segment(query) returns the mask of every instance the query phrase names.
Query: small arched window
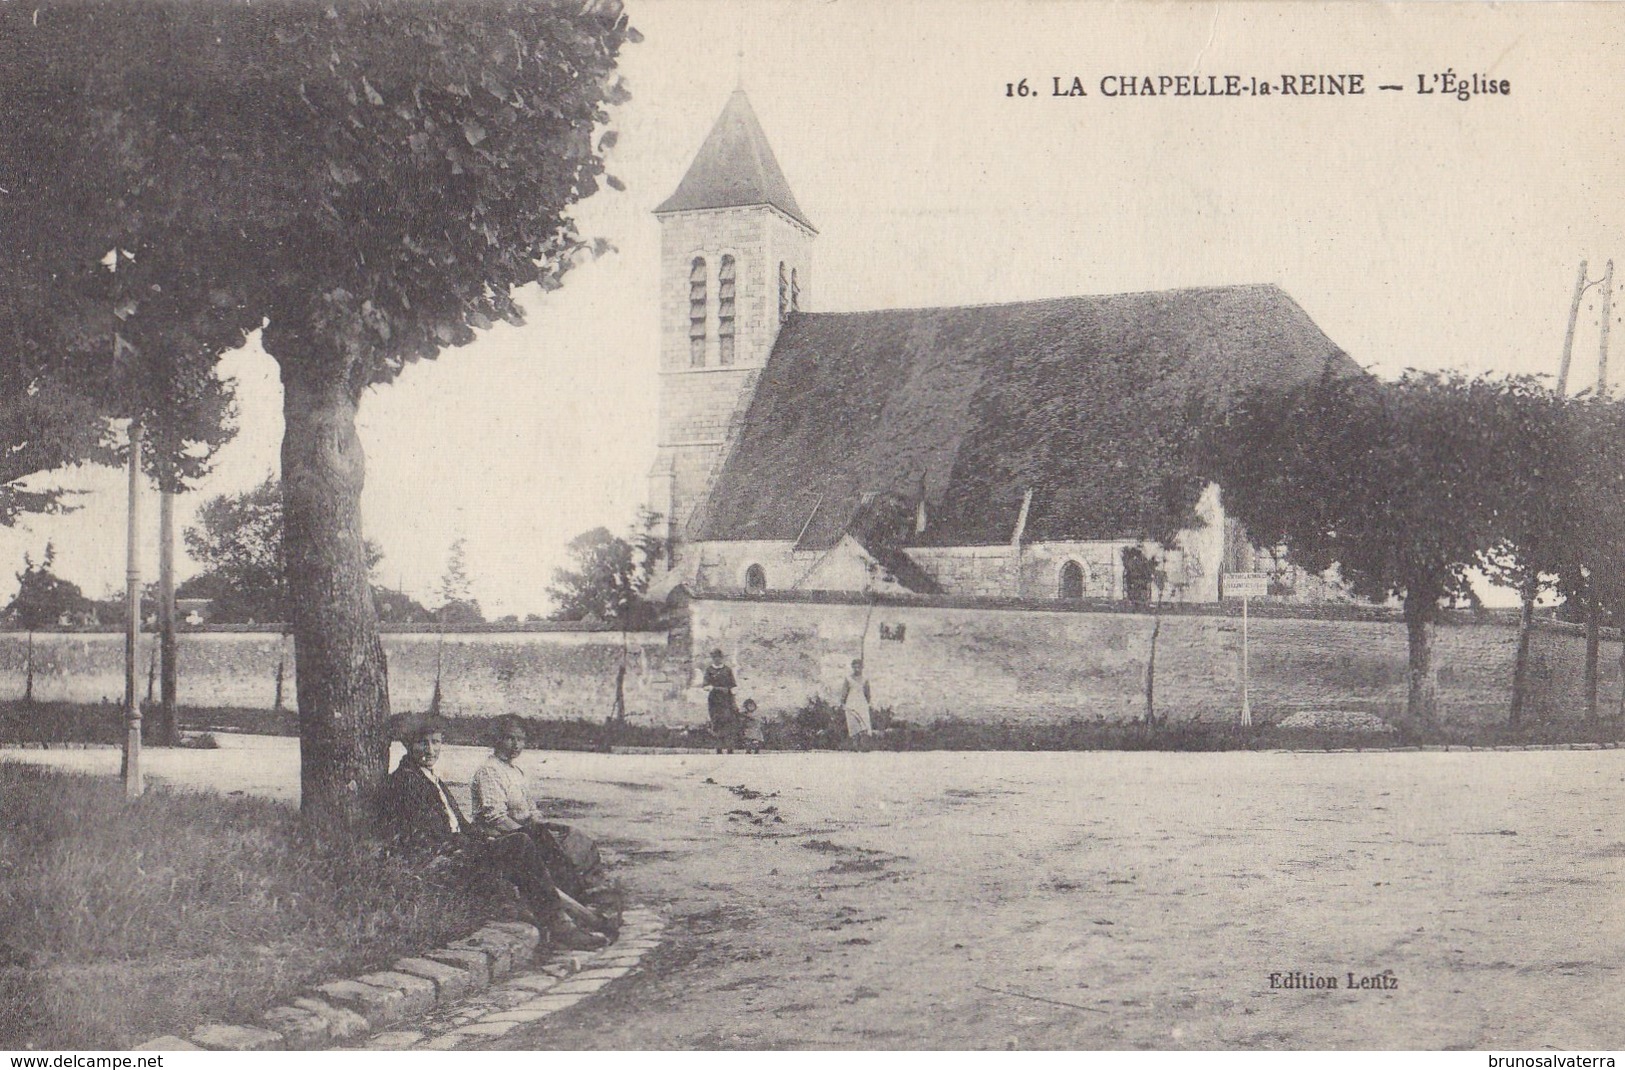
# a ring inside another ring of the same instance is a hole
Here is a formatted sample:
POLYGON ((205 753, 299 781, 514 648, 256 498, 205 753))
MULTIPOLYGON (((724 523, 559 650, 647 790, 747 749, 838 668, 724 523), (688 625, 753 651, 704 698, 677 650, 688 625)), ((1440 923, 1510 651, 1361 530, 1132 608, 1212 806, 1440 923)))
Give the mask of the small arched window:
POLYGON ((767 588, 767 580, 764 568, 758 564, 751 564, 746 571, 745 578, 747 590, 754 593, 764 592, 767 588))
POLYGON ((1063 600, 1082 600, 1084 587, 1084 573, 1082 567, 1078 562, 1069 560, 1061 567, 1059 586, 1059 597, 1063 600))
POLYGON ((799 311, 799 284, 796 270, 792 268, 790 276, 790 285, 789 308, 790 312, 794 312, 799 311))
POLYGON ((720 260, 718 302, 719 364, 733 365, 735 356, 735 257, 725 254, 720 260))
POLYGON ((691 262, 689 316, 690 359, 691 367, 703 367, 705 362, 706 318, 707 292, 706 260, 702 257, 695 257, 691 262))
POLYGON ((787 267, 785 263, 781 261, 779 265, 778 278, 778 286, 779 298, 778 305, 780 323, 786 318, 790 310, 790 285, 787 267))

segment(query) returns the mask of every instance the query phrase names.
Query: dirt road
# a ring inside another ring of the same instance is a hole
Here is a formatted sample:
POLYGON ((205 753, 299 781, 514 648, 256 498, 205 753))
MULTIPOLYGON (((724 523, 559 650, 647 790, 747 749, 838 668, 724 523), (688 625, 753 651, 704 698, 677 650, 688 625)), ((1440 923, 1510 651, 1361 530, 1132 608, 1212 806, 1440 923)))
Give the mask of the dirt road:
MULTIPOLYGON (((1625 751, 1329 754, 825 754, 665 756, 526 755, 524 761, 575 820, 611 839, 635 896, 667 917, 670 940, 640 971, 570 1011, 502 1038, 501 1047, 630 1048, 970 1047, 1067 1048, 1618 1048, 1625 1038, 1617 1013, 1625 963, 1625 751), (1337 979, 1337 989, 1288 987, 1303 976, 1337 979), (1348 976, 1382 978, 1351 992, 1348 976)), ((157 778, 292 797, 288 740, 240 753, 196 752, 167 770, 152 752, 157 778)), ((114 752, 9 752, 5 758, 56 754, 58 764, 118 767, 114 752)), ((452 748, 443 762, 451 779, 466 779, 484 752, 452 748)))

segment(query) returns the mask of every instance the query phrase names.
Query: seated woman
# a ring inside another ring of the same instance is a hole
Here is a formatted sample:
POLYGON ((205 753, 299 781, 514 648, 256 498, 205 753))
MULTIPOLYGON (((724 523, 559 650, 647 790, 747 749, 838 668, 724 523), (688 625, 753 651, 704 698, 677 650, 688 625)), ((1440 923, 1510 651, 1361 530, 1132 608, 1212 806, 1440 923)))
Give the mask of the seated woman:
POLYGON ((498 872, 516 887, 552 947, 570 950, 594 950, 608 943, 605 937, 580 927, 567 913, 569 899, 559 889, 539 848, 526 835, 485 835, 468 821, 449 789, 433 770, 443 746, 443 732, 428 719, 407 725, 401 737, 408 751, 386 782, 380 809, 382 832, 405 847, 465 859, 498 872))
POLYGON ((566 826, 546 821, 528 793, 525 774, 516 763, 529 741, 523 723, 516 717, 498 718, 493 753, 476 772, 471 785, 475 825, 489 836, 526 835, 535 843, 565 899, 566 907, 577 921, 597 931, 613 933, 615 926, 610 890, 594 884, 600 862, 592 840, 566 826), (598 911, 579 902, 584 899, 594 900, 598 911))

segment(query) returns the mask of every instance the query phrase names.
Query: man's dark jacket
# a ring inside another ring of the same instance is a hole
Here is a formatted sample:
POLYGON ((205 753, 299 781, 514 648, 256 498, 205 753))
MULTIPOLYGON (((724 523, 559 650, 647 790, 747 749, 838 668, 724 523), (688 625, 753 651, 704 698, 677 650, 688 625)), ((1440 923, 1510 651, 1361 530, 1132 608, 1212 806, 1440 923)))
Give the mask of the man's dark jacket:
MULTIPOLYGON (((381 808, 381 831, 387 836, 406 844, 425 847, 452 846, 466 835, 453 833, 449 828, 439 792, 419 768, 404 758, 386 781, 381 808)), ((455 798, 447 789, 447 798, 462 830, 468 830, 470 826, 455 798)))

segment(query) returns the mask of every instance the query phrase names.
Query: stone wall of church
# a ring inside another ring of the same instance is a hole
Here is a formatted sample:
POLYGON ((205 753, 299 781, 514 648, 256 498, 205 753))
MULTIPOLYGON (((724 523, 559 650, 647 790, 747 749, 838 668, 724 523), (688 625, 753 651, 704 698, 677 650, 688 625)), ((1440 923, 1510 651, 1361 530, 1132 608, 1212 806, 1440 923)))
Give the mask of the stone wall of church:
MULTIPOLYGON (((693 649, 724 648, 741 681, 741 692, 772 712, 792 712, 816 694, 834 698, 851 659, 862 653, 878 704, 915 723, 948 716, 974 720, 1064 720, 1072 717, 1130 719, 1143 716, 1146 665, 1155 621, 1146 613, 1033 608, 992 608, 701 598, 691 602, 693 649)), ((1250 628, 1250 694, 1255 717, 1275 719, 1303 710, 1355 710, 1397 717, 1406 703, 1406 634, 1399 619, 1314 619, 1253 616, 1250 628)), ((1241 621, 1237 615, 1185 611, 1163 614, 1156 655, 1156 700, 1159 715, 1227 722, 1239 715, 1241 680, 1241 621)), ((1516 646, 1516 629, 1508 622, 1447 624, 1438 629, 1436 652, 1442 718, 1448 723, 1501 723, 1506 718, 1516 646)), ((1542 627, 1532 642, 1533 719, 1578 717, 1584 638, 1561 628, 1542 627)), ((1603 705, 1618 703, 1620 642, 1612 638, 1603 645, 1603 705)))
MULTIPOLYGON (((1124 598, 1122 551, 1139 544, 1131 540, 1108 541, 1064 541, 1024 544, 1018 557, 1010 546, 946 547, 910 548, 907 552, 948 595, 968 597, 1001 597, 1043 601, 1061 598, 1061 572, 1069 562, 1077 563, 1083 576, 1082 598, 1111 600, 1124 598)), ((1170 602, 1215 601, 1212 585, 1204 582, 1211 566, 1197 553, 1176 551, 1160 553, 1173 580, 1164 596, 1170 602)))
POLYGON ((682 550, 681 572, 691 579, 690 588, 697 591, 718 590, 744 590, 748 585, 748 573, 753 565, 761 568, 768 592, 792 590, 905 593, 905 589, 887 578, 857 541, 847 535, 835 546, 823 551, 796 550, 793 541, 746 540, 694 543, 682 550))

